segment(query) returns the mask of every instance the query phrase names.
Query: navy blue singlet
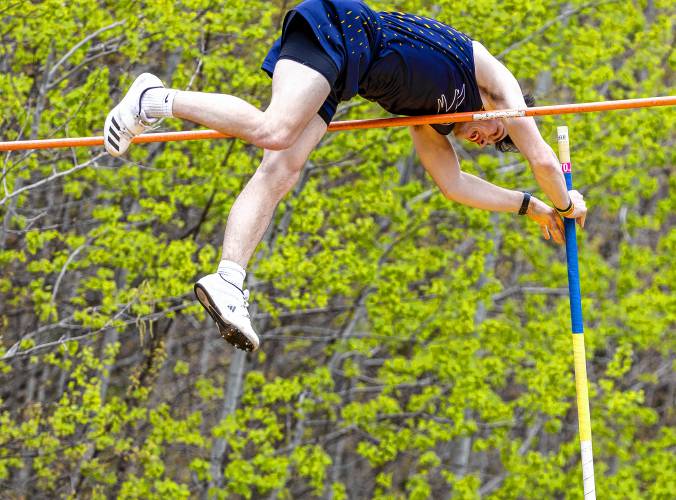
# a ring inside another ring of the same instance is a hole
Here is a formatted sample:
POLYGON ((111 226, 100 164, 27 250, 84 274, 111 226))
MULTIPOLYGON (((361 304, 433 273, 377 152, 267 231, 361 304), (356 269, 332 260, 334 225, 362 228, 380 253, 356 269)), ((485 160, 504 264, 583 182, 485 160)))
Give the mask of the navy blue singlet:
MULTIPOLYGON (((482 104, 475 75, 471 39, 453 28, 433 19, 396 12, 375 12, 360 0, 306 0, 288 13, 284 23, 285 28, 293 16, 301 15, 312 29, 322 47, 341 72, 332 92, 339 100, 348 100, 357 94, 380 105, 390 113, 409 116, 481 110, 482 104)), ((285 31, 273 45, 261 67, 271 75, 278 59, 285 31)), ((439 133, 449 134, 454 124, 432 125, 439 133)), ((331 118, 336 111, 330 96, 323 108, 329 108, 331 118)))

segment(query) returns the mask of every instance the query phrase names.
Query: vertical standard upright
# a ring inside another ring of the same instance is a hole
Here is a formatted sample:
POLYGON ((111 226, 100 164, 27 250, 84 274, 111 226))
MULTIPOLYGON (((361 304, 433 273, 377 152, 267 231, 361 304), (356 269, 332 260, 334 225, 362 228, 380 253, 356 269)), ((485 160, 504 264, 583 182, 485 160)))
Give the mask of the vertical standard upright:
MULTIPOLYGON (((593 460, 591 429, 589 402, 582 314, 575 221, 574 219, 564 218, 570 306, 577 402, 579 431, 580 440, 584 495, 585 500, 596 500, 593 460)), ((557 127, 557 135, 561 167, 565 178, 568 190, 573 189, 568 130, 567 126, 557 127)))

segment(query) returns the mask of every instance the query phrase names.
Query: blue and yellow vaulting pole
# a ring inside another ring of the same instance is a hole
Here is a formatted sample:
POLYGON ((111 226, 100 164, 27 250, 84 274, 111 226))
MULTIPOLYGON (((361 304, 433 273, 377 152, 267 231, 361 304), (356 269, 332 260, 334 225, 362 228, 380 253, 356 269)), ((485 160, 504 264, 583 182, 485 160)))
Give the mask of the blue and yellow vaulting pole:
MULTIPOLYGON (((589 402, 582 314, 575 221, 574 219, 564 218, 569 291, 573 347, 578 416, 584 495, 585 500, 596 500, 593 460, 590 413, 589 402)), ((557 127, 557 134, 560 164, 569 190, 573 189, 568 130, 567 126, 557 127)))

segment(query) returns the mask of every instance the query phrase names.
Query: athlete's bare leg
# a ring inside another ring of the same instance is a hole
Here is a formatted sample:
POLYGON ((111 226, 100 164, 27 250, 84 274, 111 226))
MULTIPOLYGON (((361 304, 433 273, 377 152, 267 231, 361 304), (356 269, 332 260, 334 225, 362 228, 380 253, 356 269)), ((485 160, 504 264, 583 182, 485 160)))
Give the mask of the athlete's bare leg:
POLYGON ((249 351, 258 349, 261 341, 252 326, 248 311, 248 292, 244 290, 245 267, 270 222, 277 204, 296 182, 309 155, 327 130, 327 125, 319 115, 315 114, 293 145, 285 150, 279 151, 266 150, 259 168, 237 198, 230 212, 224 236, 222 259, 217 272, 203 277, 195 284, 195 292, 198 299, 216 322, 223 337, 238 348, 249 351))

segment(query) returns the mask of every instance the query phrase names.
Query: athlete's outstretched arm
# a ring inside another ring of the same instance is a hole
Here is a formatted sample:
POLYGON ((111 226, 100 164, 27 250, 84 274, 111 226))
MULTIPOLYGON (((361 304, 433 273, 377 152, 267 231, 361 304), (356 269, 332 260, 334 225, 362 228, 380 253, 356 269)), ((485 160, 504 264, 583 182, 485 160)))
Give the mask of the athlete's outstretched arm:
MULTIPOLYGON (((564 210, 570 201, 562 172, 556 156, 551 148, 542 137, 533 118, 525 117, 504 120, 509 136, 529 163, 539 185, 555 206, 564 210)), ((478 42, 473 42, 476 77, 483 99, 487 101, 487 109, 524 109, 526 106, 519 83, 510 71, 478 42)), ((572 215, 582 226, 586 215, 586 206, 576 203, 576 210, 572 215)))
MULTIPOLYGON (((518 213, 523 200, 523 193, 503 188, 470 174, 461 171, 457 156, 451 144, 446 137, 439 134, 428 124, 409 128, 417 152, 425 169, 431 176, 446 198, 473 207, 493 211, 518 213)), ((563 223, 556 211, 535 197, 531 197, 527 216, 540 225, 545 238, 552 236, 557 243, 564 242, 563 223)))

